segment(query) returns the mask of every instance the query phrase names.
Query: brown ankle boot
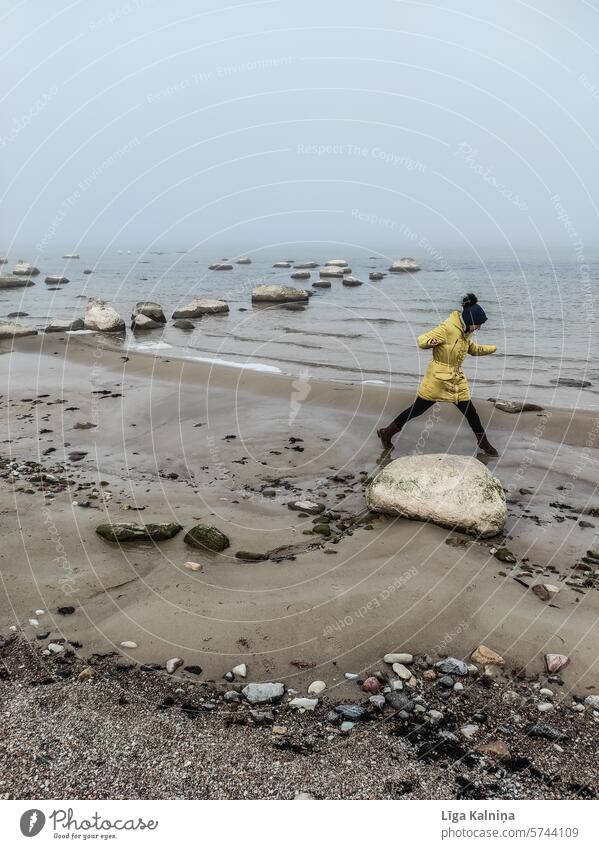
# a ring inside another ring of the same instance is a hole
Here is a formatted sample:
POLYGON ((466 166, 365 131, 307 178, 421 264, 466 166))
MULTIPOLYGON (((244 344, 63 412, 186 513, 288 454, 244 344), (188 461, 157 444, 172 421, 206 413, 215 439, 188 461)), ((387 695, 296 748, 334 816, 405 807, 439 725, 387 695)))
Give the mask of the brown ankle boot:
POLYGON ((390 450, 393 446, 391 439, 395 435, 400 431, 394 421, 386 427, 377 430, 377 434, 381 441, 382 445, 385 450, 390 450))
POLYGON ((498 456, 498 452, 490 443, 487 438, 484 432, 480 434, 476 434, 478 446, 485 453, 491 456, 498 456))

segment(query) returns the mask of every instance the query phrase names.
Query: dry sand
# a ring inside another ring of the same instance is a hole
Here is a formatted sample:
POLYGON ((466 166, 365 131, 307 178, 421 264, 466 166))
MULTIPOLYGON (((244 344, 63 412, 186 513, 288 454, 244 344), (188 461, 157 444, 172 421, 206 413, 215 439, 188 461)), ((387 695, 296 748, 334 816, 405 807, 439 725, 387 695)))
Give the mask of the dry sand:
MULTIPOLYGON (((303 693, 312 679, 326 680, 330 700, 347 697, 356 687, 345 680, 344 672, 364 674, 379 666, 384 653, 397 650, 465 657, 481 641, 504 655, 511 669, 525 667, 530 675, 542 672, 544 652, 563 652, 572 660, 563 672, 564 692, 599 693, 597 658, 597 588, 585 585, 573 567, 596 542, 599 519, 587 513, 598 506, 599 418, 591 412, 556 410, 512 416, 475 399, 501 457, 485 460, 508 492, 507 546, 522 560, 517 565, 500 562, 489 552, 492 541, 447 545, 455 535, 434 525, 377 517, 333 542, 302 533, 314 523, 287 508, 287 501, 308 496, 349 519, 364 514, 363 480, 383 463, 375 431, 412 398, 380 387, 296 380, 284 376, 189 361, 172 361, 115 350, 111 340, 55 334, 15 341, 14 350, 1 355, 3 427, 0 455, 6 461, 33 461, 73 482, 68 488, 23 478, 0 480, 2 521, 0 633, 16 625, 30 641, 47 632, 39 646, 60 638, 75 642, 78 657, 117 650, 131 662, 159 662, 175 655, 203 668, 202 680, 218 680, 237 663, 247 663, 252 681, 278 680, 303 693), (177 521, 187 529, 198 522, 217 526, 231 538, 231 547, 221 555, 201 552, 185 546, 183 533, 164 543, 112 545, 95 535, 96 525, 105 521, 177 521), (267 551, 286 545, 295 559, 247 563, 234 559, 236 550, 267 551), (525 586, 541 579, 562 587, 552 604, 543 603, 525 586), (191 573, 183 567, 188 559, 201 563, 201 571, 191 573), (70 451, 88 452, 81 461, 69 461, 70 451), (139 644, 134 651, 118 647, 126 639, 139 644), (64 605, 76 608, 72 616, 56 614, 64 605), (73 429, 76 422, 94 422, 92 429, 73 429)), ((410 423, 396 442, 396 454, 413 451, 422 436, 425 452, 475 453, 474 439, 456 409, 444 404, 433 427, 426 431, 426 417, 410 423)))

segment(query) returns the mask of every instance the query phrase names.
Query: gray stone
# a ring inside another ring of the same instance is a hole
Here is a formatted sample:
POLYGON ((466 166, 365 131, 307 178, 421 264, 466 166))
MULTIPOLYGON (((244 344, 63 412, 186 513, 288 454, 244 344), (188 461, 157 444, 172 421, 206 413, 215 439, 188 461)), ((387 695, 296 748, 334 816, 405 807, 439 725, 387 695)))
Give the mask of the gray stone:
POLYGON ((400 711, 412 712, 414 707, 414 702, 405 692, 399 691, 396 691, 386 694, 386 701, 393 709, 400 711))
POLYGON ((447 657, 435 663, 435 669, 445 674, 464 676, 468 675, 468 667, 465 662, 454 657, 447 657))
POLYGON ((361 705, 352 703, 343 703, 335 706, 335 711, 342 719, 354 722, 363 719, 366 715, 366 710, 361 705))

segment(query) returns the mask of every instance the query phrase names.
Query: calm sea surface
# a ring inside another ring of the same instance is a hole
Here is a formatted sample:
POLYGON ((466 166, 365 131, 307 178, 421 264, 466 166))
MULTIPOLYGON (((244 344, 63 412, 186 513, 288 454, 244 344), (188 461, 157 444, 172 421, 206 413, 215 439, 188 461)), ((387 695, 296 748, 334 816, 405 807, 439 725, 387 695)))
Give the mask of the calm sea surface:
MULTIPOLYGON (((59 255, 25 256, 41 268, 34 287, 0 291, 0 317, 19 310, 29 314, 19 321, 43 328, 51 319, 83 316, 86 296, 95 295, 110 301, 128 322, 132 306, 141 299, 159 301, 167 316, 195 296, 224 298, 230 305, 229 315, 198 318, 194 333, 177 330, 170 321, 164 330, 127 335, 122 344, 162 355, 214 359, 254 368, 355 383, 373 382, 413 389, 431 354, 416 347, 415 336, 444 320, 466 290, 476 292, 490 319, 476 336, 477 342, 498 344, 498 353, 491 357, 468 359, 465 366, 476 397, 502 397, 593 409, 599 408, 599 367, 595 329, 599 306, 599 261, 587 261, 583 272, 571 259, 495 258, 479 262, 454 256, 445 261, 416 256, 423 269, 415 274, 389 274, 380 282, 369 282, 369 271, 386 271, 393 254, 373 256, 348 253, 336 256, 294 248, 288 255, 262 251, 252 255, 252 265, 234 265, 233 271, 209 271, 207 265, 224 257, 195 252, 114 252, 93 256, 82 251, 80 260, 64 260, 59 255), (272 268, 277 260, 324 262, 333 258, 347 259, 354 276, 365 282, 361 287, 344 287, 339 279, 331 279, 331 289, 310 289, 319 276, 316 268, 307 281, 290 281, 290 270, 272 268), (266 281, 303 287, 314 292, 304 312, 251 307, 251 288, 266 281), (550 381, 560 377, 590 381, 591 387, 577 390, 554 386, 550 381), (43 279, 49 274, 67 275, 70 283, 51 291, 43 279), (93 274, 82 274, 87 267, 93 274)), ((9 274, 19 256, 13 255, 1 271, 9 274)))

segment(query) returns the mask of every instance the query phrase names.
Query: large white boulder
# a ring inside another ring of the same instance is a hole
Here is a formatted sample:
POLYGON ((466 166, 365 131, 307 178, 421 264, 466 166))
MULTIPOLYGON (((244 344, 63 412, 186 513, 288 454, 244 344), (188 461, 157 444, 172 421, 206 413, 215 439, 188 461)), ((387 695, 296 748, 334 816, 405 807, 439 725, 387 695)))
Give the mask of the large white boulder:
POLYGON ((401 259, 393 262, 388 271, 395 273, 420 271, 420 267, 414 258, 408 257, 402 257, 401 259))
POLYGON ((426 454, 399 458, 389 464, 375 477, 366 489, 366 499, 370 509, 377 512, 431 522, 443 526, 475 534, 483 537, 494 536, 503 530, 507 516, 506 501, 501 482, 489 472, 486 466, 473 457, 439 454, 426 454))
POLYGON ((188 318, 195 318, 207 314, 229 313, 229 307, 225 300, 204 298, 194 298, 189 304, 175 311, 172 316, 173 319, 188 318))
POLYGON ((121 332, 125 330, 125 322, 112 306, 98 298, 92 297, 88 299, 84 320, 85 329, 104 332, 121 332))
POLYGON ((304 290, 282 285, 272 284, 266 284, 255 287, 252 291, 252 301, 257 302, 283 302, 304 301, 308 300, 309 296, 308 292, 304 290))
POLYGON ((0 321, 0 339, 4 339, 32 335, 36 335, 38 331, 35 328, 22 326, 14 322, 4 321, 0 321))

